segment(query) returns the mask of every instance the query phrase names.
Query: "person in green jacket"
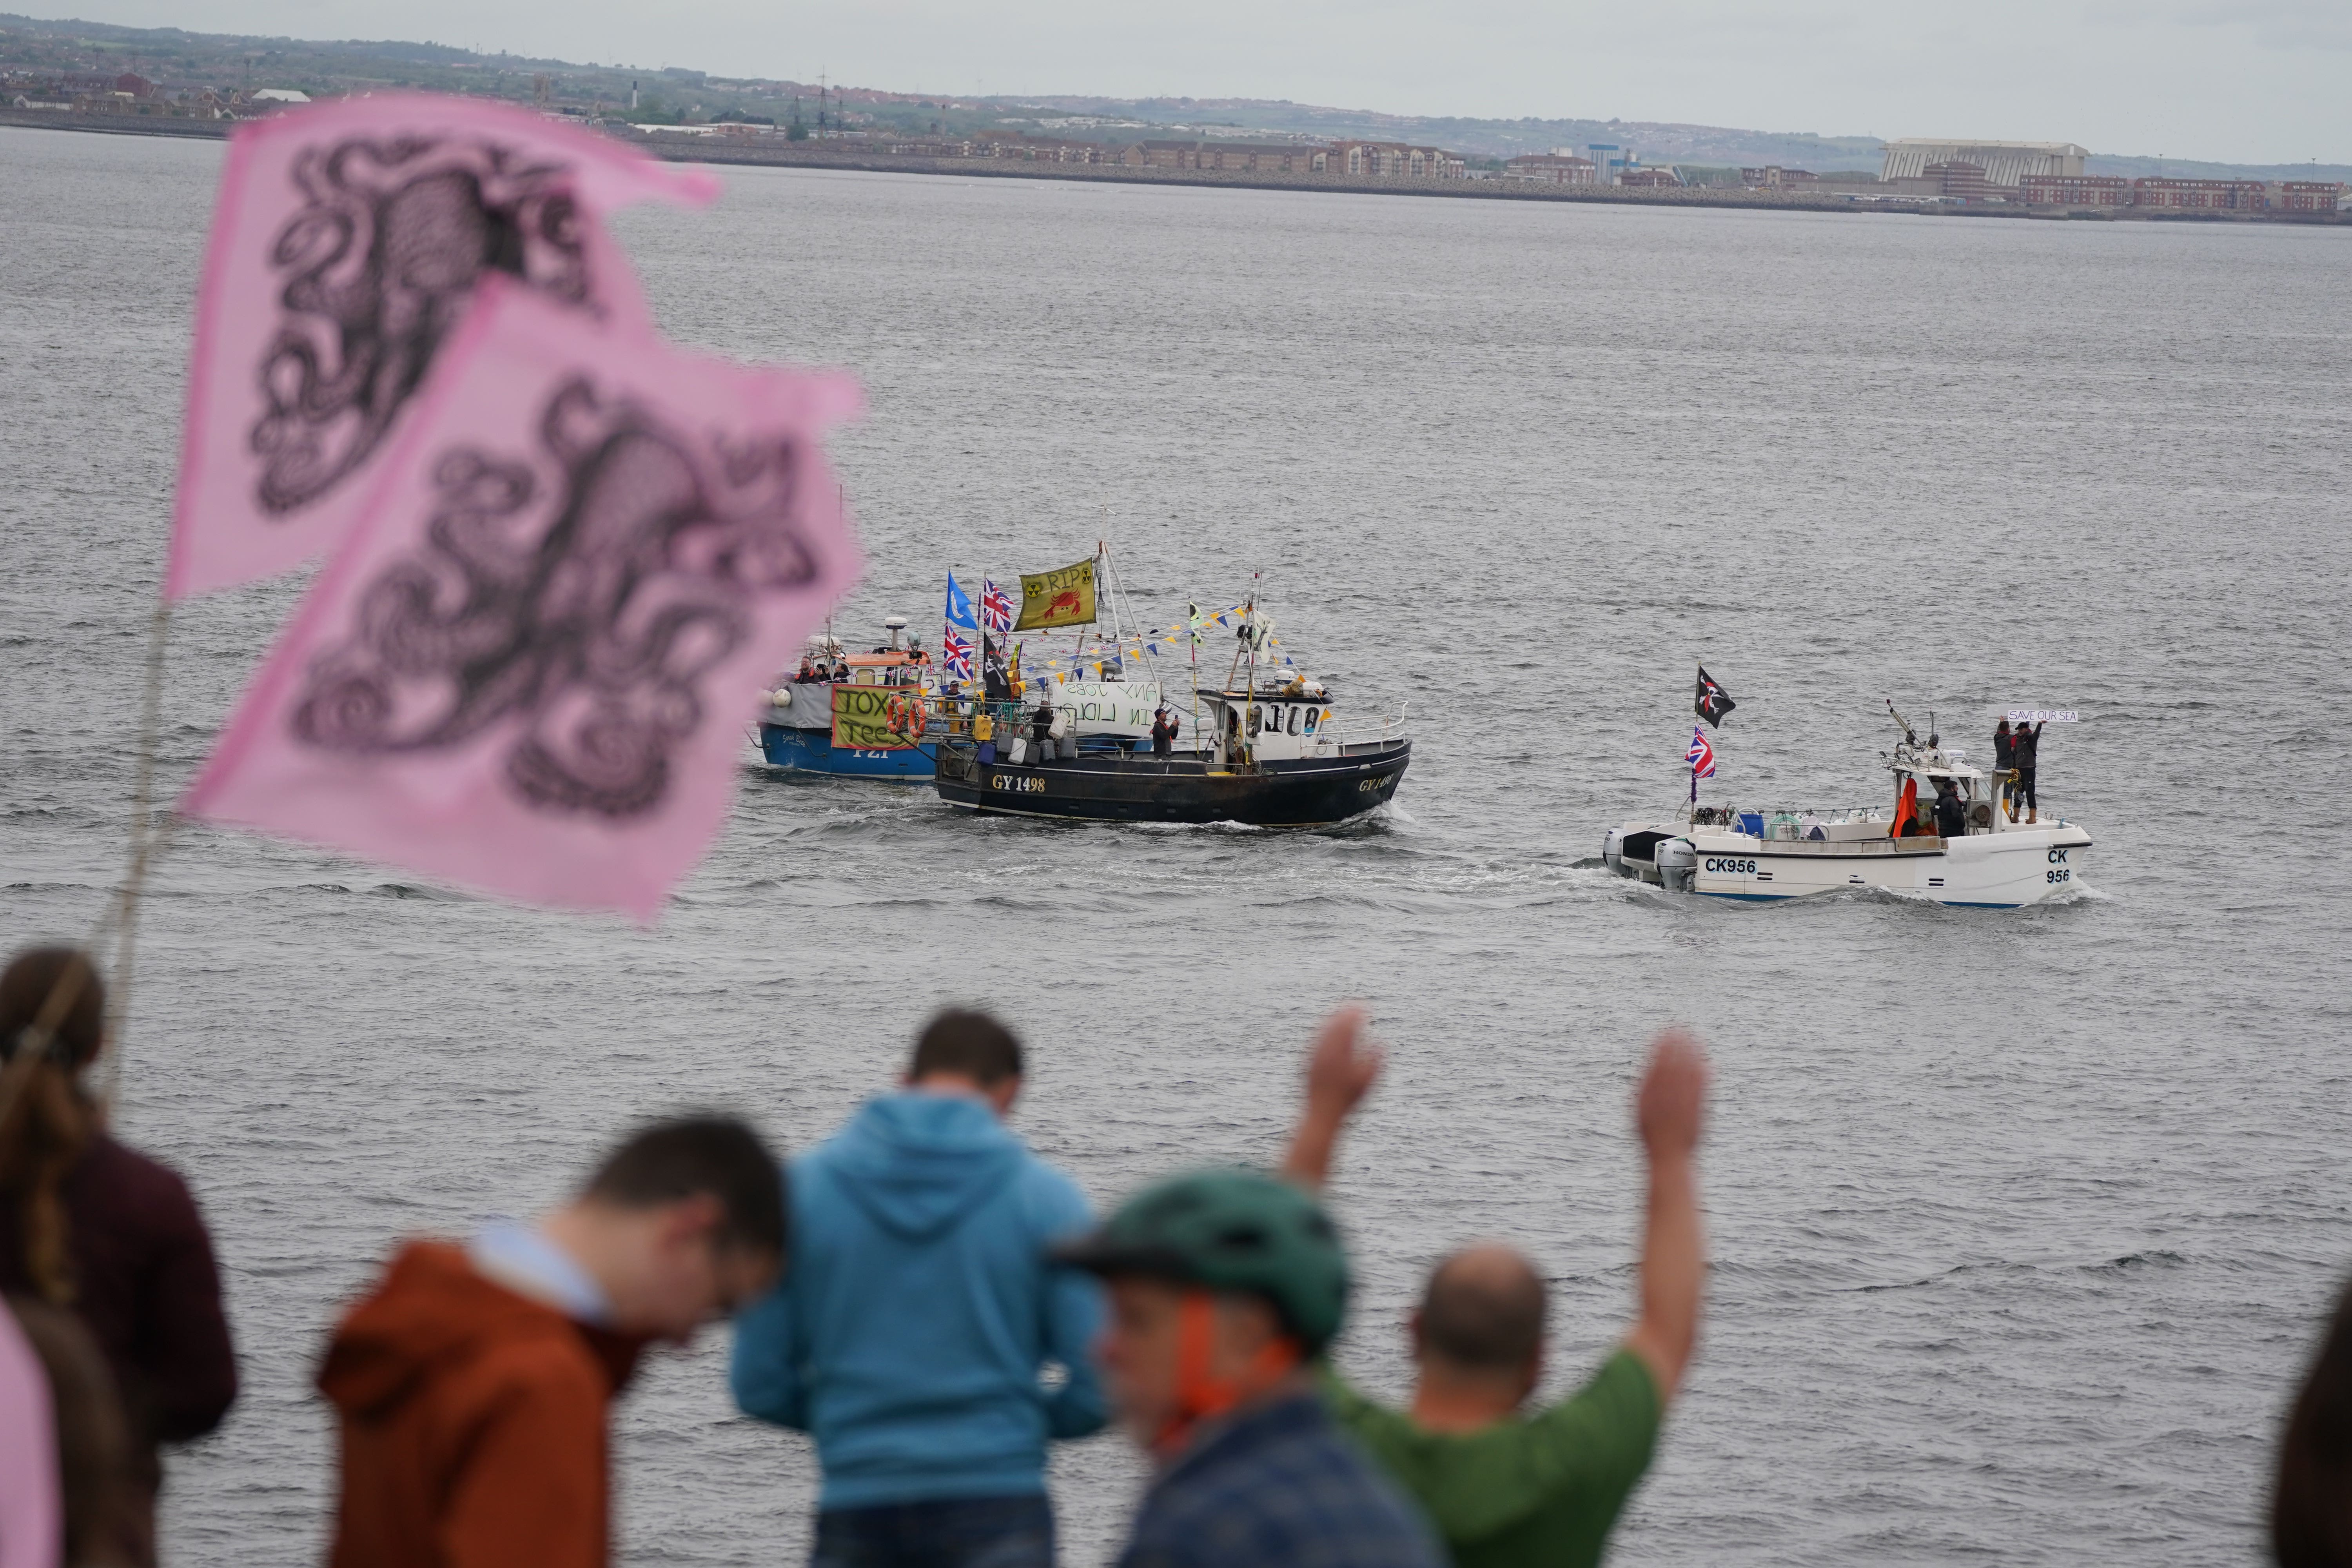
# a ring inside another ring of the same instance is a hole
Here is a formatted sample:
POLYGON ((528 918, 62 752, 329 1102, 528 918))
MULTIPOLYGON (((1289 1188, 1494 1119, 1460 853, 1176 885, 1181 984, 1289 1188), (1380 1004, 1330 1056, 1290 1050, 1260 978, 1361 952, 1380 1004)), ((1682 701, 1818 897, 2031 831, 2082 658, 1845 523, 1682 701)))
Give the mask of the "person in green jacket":
MULTIPOLYGON (((1433 1273, 1408 1331, 1418 1375, 1410 1410, 1393 1411, 1364 1396, 1327 1368, 1322 1385, 1332 1414, 1425 1510, 1459 1568, 1588 1568, 1601 1562, 1615 1519, 1649 1465, 1660 1426, 1694 1350, 1706 1266, 1693 1157, 1702 1131, 1707 1067, 1697 1041, 1672 1029, 1658 1037, 1634 1102, 1635 1121, 1649 1163, 1646 1236, 1641 1267, 1639 1317, 1621 1345, 1573 1397, 1531 1413, 1524 1408, 1543 1375, 1546 1295, 1543 1279, 1519 1252, 1500 1244, 1474 1245, 1444 1259, 1433 1273)), ((1307 1102, 1284 1173, 1314 1191, 1322 1187, 1341 1128, 1377 1079, 1381 1058, 1362 1037, 1364 1014, 1346 1009, 1326 1025, 1309 1060, 1307 1102)))

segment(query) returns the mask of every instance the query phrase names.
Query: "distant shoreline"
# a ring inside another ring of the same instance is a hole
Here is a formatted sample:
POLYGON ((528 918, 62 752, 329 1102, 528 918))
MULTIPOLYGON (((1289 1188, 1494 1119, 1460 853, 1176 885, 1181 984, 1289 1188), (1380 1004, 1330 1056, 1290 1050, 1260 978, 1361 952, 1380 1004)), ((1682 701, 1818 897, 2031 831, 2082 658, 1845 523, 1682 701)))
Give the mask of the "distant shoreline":
MULTIPOLYGON (((1292 177, 1203 170, 1171 170, 992 158, 896 156, 863 151, 835 151, 840 144, 812 142, 756 145, 737 138, 631 135, 614 138, 667 161, 720 165, 1126 184, 1662 207, 2053 221, 2271 224, 2352 227, 2352 214, 1990 206, 1969 207, 1904 197, 1858 199, 1715 187, 1622 189, 1545 185, 1532 181, 1497 179, 1349 179, 1309 174, 1292 177)), ((157 116, 109 116, 0 108, 0 126, 104 134, 225 140, 236 122, 157 116)))

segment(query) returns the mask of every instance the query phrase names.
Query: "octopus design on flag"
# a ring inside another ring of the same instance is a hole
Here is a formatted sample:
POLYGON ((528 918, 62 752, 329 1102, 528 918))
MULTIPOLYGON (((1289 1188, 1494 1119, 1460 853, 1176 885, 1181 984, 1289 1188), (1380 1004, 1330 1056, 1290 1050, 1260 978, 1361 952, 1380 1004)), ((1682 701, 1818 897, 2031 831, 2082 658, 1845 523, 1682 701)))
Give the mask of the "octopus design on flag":
POLYGON ((386 565, 359 595, 351 637, 315 659, 289 723, 299 742, 361 755, 413 754, 463 746, 502 726, 505 782, 534 808, 625 820, 656 809, 666 796, 671 753, 709 719, 703 678, 751 636, 758 597, 814 582, 819 565, 793 518, 803 455, 793 441, 692 444, 625 402, 603 403, 584 379, 572 379, 553 392, 541 419, 541 461, 507 460, 465 446, 445 450, 433 470, 438 502, 419 551, 386 565))
POLYGON ((249 436, 260 466, 256 499, 265 513, 284 516, 319 500, 366 462, 418 387, 483 272, 507 272, 555 300, 585 307, 593 294, 583 224, 566 165, 531 160, 493 142, 400 137, 383 141, 358 137, 299 153, 290 174, 307 204, 280 229, 269 262, 285 279, 278 298, 285 314, 257 371, 265 405, 249 436))

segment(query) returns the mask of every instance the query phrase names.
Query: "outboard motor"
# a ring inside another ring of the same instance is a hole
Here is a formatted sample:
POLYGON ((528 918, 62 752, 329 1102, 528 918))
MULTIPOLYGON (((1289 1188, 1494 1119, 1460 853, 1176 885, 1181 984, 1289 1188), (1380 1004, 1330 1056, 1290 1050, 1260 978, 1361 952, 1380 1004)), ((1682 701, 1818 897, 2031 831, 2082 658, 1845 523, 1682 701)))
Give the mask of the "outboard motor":
POLYGON ((1661 887, 1668 892, 1689 892, 1694 885, 1697 858, 1695 847, 1685 837, 1660 841, 1654 851, 1654 863, 1659 874, 1661 887))
POLYGON ((1607 868, 1621 876, 1627 874, 1622 850, 1624 835, 1622 828, 1611 828, 1604 837, 1601 857, 1607 868))

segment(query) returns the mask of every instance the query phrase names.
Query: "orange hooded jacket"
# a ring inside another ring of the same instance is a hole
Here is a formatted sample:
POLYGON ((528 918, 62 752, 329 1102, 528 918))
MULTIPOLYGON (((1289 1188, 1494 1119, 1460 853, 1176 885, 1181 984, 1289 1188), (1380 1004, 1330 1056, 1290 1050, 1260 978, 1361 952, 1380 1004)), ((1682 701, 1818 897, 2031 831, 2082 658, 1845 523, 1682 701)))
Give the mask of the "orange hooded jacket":
POLYGON ((607 1416, 610 1401, 626 1383, 641 1346, 570 1319, 478 1274, 462 1249, 444 1243, 415 1242, 395 1256, 376 1290, 345 1316, 320 1369, 317 1385, 341 1414, 341 1481, 331 1568, 604 1568, 609 1548, 607 1416))

